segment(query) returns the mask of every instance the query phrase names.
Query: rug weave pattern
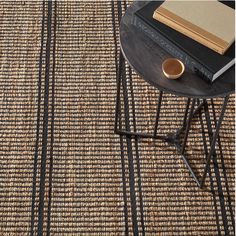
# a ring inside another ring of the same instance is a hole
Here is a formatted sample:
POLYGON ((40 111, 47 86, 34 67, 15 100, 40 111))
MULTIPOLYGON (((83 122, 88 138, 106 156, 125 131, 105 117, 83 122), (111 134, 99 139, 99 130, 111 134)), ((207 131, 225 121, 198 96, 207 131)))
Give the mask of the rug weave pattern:
MULTIPOLYGON (((127 139, 114 134, 114 120, 116 96, 116 74, 119 49, 119 20, 129 4, 124 1, 57 1, 50 2, 30 1, 4 1, 0 6, 0 186, 0 235, 132 235, 133 233, 151 235, 233 235, 234 228, 234 97, 231 96, 221 132, 221 142, 224 153, 223 158, 218 159, 219 171, 211 167, 212 178, 207 177, 207 188, 216 194, 199 190, 174 148, 160 142, 127 139)), ((133 96, 135 101, 137 129, 151 133, 154 120, 158 92, 127 67, 129 98, 131 105, 133 96)), ((181 122, 186 99, 164 94, 163 102, 165 108, 160 121, 161 132, 165 133, 175 129, 181 122)), ((193 154, 190 160, 198 171, 203 164, 201 155, 204 151, 201 145, 200 126, 197 118, 189 137, 188 152, 193 154)), ((218 99, 215 104, 218 115, 222 99, 218 99)))

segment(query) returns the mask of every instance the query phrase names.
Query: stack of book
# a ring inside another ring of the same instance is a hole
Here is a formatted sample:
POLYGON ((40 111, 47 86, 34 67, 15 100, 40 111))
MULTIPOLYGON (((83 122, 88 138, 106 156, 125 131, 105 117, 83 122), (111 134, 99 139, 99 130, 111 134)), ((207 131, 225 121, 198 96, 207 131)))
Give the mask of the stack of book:
POLYGON ((148 3, 142 8, 135 12, 133 24, 139 29, 153 40, 160 46, 173 56, 179 59, 192 71, 209 82, 213 82, 217 78, 218 78, 231 67, 235 64, 235 49, 234 2, 226 2, 227 5, 217 1, 179 1, 168 0, 164 1, 153 1, 148 3))

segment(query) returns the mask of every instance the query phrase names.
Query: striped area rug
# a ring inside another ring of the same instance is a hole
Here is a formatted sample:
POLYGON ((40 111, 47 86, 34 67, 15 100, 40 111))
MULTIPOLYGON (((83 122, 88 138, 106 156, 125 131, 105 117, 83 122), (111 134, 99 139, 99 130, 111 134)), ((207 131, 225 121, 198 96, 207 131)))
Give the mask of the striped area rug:
MULTIPOLYGON (((199 190, 174 147, 159 141, 131 139, 114 134, 114 119, 115 115, 117 60, 119 53, 119 22, 130 2, 122 1, 70 1, 2 1, 0 5, 0 176, 0 235, 182 235, 234 235, 234 161, 235 115, 234 95, 230 99, 220 134, 223 155, 217 145, 217 158, 211 166, 204 190, 199 190)), ((126 69, 129 103, 135 104, 137 129, 146 132, 151 132, 154 123, 158 91, 146 83, 126 65, 126 69)), ((164 94, 163 101, 164 109, 160 116, 161 132, 165 133, 175 130, 182 120, 186 99, 164 94)), ((195 117, 188 142, 188 150, 190 161, 200 175, 204 161, 200 121, 195 117)), ((218 115, 222 101, 219 97, 214 103, 218 115)), ((134 117, 131 114, 131 124, 134 117)))

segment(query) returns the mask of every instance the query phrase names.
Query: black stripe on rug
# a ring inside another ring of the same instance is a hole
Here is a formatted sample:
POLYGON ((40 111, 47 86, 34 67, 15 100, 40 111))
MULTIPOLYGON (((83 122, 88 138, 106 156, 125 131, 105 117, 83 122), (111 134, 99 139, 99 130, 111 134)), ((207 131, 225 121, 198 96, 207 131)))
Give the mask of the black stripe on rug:
POLYGON ((53 33, 53 57, 52 74, 51 97, 52 97, 51 106, 51 125, 50 130, 51 128, 50 151, 49 170, 49 181, 48 200, 47 220, 47 235, 50 235, 51 211, 51 207, 52 191, 52 184, 53 164, 53 154, 54 134, 54 122, 55 114, 54 116, 55 102, 55 75, 56 47, 56 25, 57 21, 56 16, 57 18, 56 9, 56 2, 55 0, 54 7, 54 12, 53 33))
POLYGON ((38 99, 37 118, 36 137, 35 149, 34 158, 34 162, 32 186, 32 195, 31 214, 31 235, 35 234, 34 233, 35 215, 35 207, 36 189, 36 185, 37 169, 38 157, 39 141, 40 123, 41 103, 41 97, 42 69, 42 62, 44 43, 44 35, 45 15, 45 3, 44 0, 42 4, 43 6, 42 17, 41 36, 41 45, 39 61, 39 65, 38 82, 38 99))
POLYGON ((38 96, 37 120, 35 149, 34 158, 34 162, 32 190, 31 220, 31 235, 43 235, 44 231, 45 203, 48 200, 47 211, 47 235, 50 235, 50 212, 51 206, 52 184, 53 158, 53 142, 54 138, 53 134, 54 126, 54 90, 55 80, 54 76, 55 70, 55 60, 56 38, 56 2, 49 1, 47 2, 43 1, 42 25, 41 30, 41 46, 39 62, 38 96), (45 200, 45 193, 46 189, 45 185, 46 181, 46 171, 47 169, 46 164, 48 154, 49 156, 49 176, 48 199, 45 200), (37 192, 37 175, 39 175, 39 188, 37 192), (40 127, 41 117, 43 117, 42 127, 40 127), (41 108, 41 103, 43 100, 43 108, 41 108), (48 145, 50 142, 50 150, 48 150, 48 145), (52 63, 50 64, 51 56, 52 58, 52 63), (50 124, 49 123, 49 117, 51 117, 50 124), (43 68, 46 69, 43 74, 43 68), (49 135, 49 128, 50 130, 50 138, 49 135), (42 79, 44 74, 44 81, 42 79), (39 153, 41 150, 41 156, 39 153), (46 34, 46 40, 45 37, 45 32, 46 34), (49 108, 51 104, 51 109, 49 108))
MULTIPOLYGON (((127 190, 126 192, 127 187, 126 182, 125 163, 124 157, 125 159, 124 142, 124 137, 122 136, 120 136, 120 140, 121 158, 122 178, 123 193, 124 209, 124 215, 125 227, 124 232, 126 236, 129 235, 128 217, 127 194, 127 190)), ((116 25, 115 6, 114 1, 112 0, 111 3, 112 22, 113 30, 115 58, 116 73, 117 77, 116 79, 117 84, 117 88, 119 86, 120 88, 120 82, 121 78, 120 74, 121 70, 121 66, 120 68, 119 65, 121 62, 121 55, 119 55, 119 61, 117 60, 119 51, 118 53, 117 44, 118 44, 116 35, 118 26, 116 25)), ((120 102, 118 103, 118 99, 117 101, 118 104, 115 105, 118 107, 116 108, 118 113, 120 114, 120 102)), ((121 127, 121 117, 118 117, 119 127, 120 129, 121 127)), ((120 96, 119 89, 117 92, 117 96, 120 96)), ((116 122, 115 120, 115 124, 116 126, 116 122)))
POLYGON ((44 203, 45 185, 46 163, 47 153, 48 131, 48 123, 49 101, 49 88, 50 66, 50 59, 51 41, 51 37, 52 31, 51 27, 52 17, 52 3, 50 0, 48 3, 47 25, 47 32, 46 53, 46 62, 45 75, 44 96, 44 106, 43 123, 42 144, 41 162, 40 175, 40 188, 39 197, 38 218, 38 235, 43 235, 43 230, 44 210, 44 203))
MULTIPOLYGON (((140 218, 142 231, 142 235, 145 235, 145 230, 144 215, 143 204, 142 183, 141 170, 139 154, 138 138, 136 136, 134 140, 135 150, 136 163, 137 173, 138 191, 139 200, 140 218)), ((129 84, 131 96, 132 118, 133 116, 133 126, 134 132, 137 132, 136 124, 135 109, 135 102, 133 90, 132 76, 132 72, 130 67, 128 67, 128 72, 129 84)))

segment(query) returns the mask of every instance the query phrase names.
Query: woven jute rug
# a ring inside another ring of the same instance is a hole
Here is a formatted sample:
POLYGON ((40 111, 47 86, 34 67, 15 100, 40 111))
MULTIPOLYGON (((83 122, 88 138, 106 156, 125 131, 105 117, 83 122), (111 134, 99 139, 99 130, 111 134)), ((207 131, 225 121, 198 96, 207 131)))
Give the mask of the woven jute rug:
MULTIPOLYGON (((1 1, 0 8, 0 195, 0 235, 188 235, 234 235, 234 133, 234 96, 231 95, 220 134, 222 154, 218 144, 216 148, 217 158, 212 165, 206 180, 206 187, 202 190, 197 186, 174 147, 160 141, 131 139, 114 134, 114 124, 116 97, 116 77, 119 48, 119 22, 123 13, 131 2, 119 1, 56 1, 1 1)), ((151 132, 154 123, 158 91, 146 83, 127 66, 128 84, 128 93, 131 105, 135 103, 137 129, 146 132, 151 132)), ((164 94, 163 101, 164 107, 160 116, 160 132, 165 133, 175 129, 182 121, 186 99, 164 94)), ((196 116, 192 125, 187 148, 189 159, 200 176, 204 160, 200 121, 196 116)), ((213 102, 218 115, 222 102, 220 98, 213 102)), ((134 117, 130 115, 131 125, 134 117)))

